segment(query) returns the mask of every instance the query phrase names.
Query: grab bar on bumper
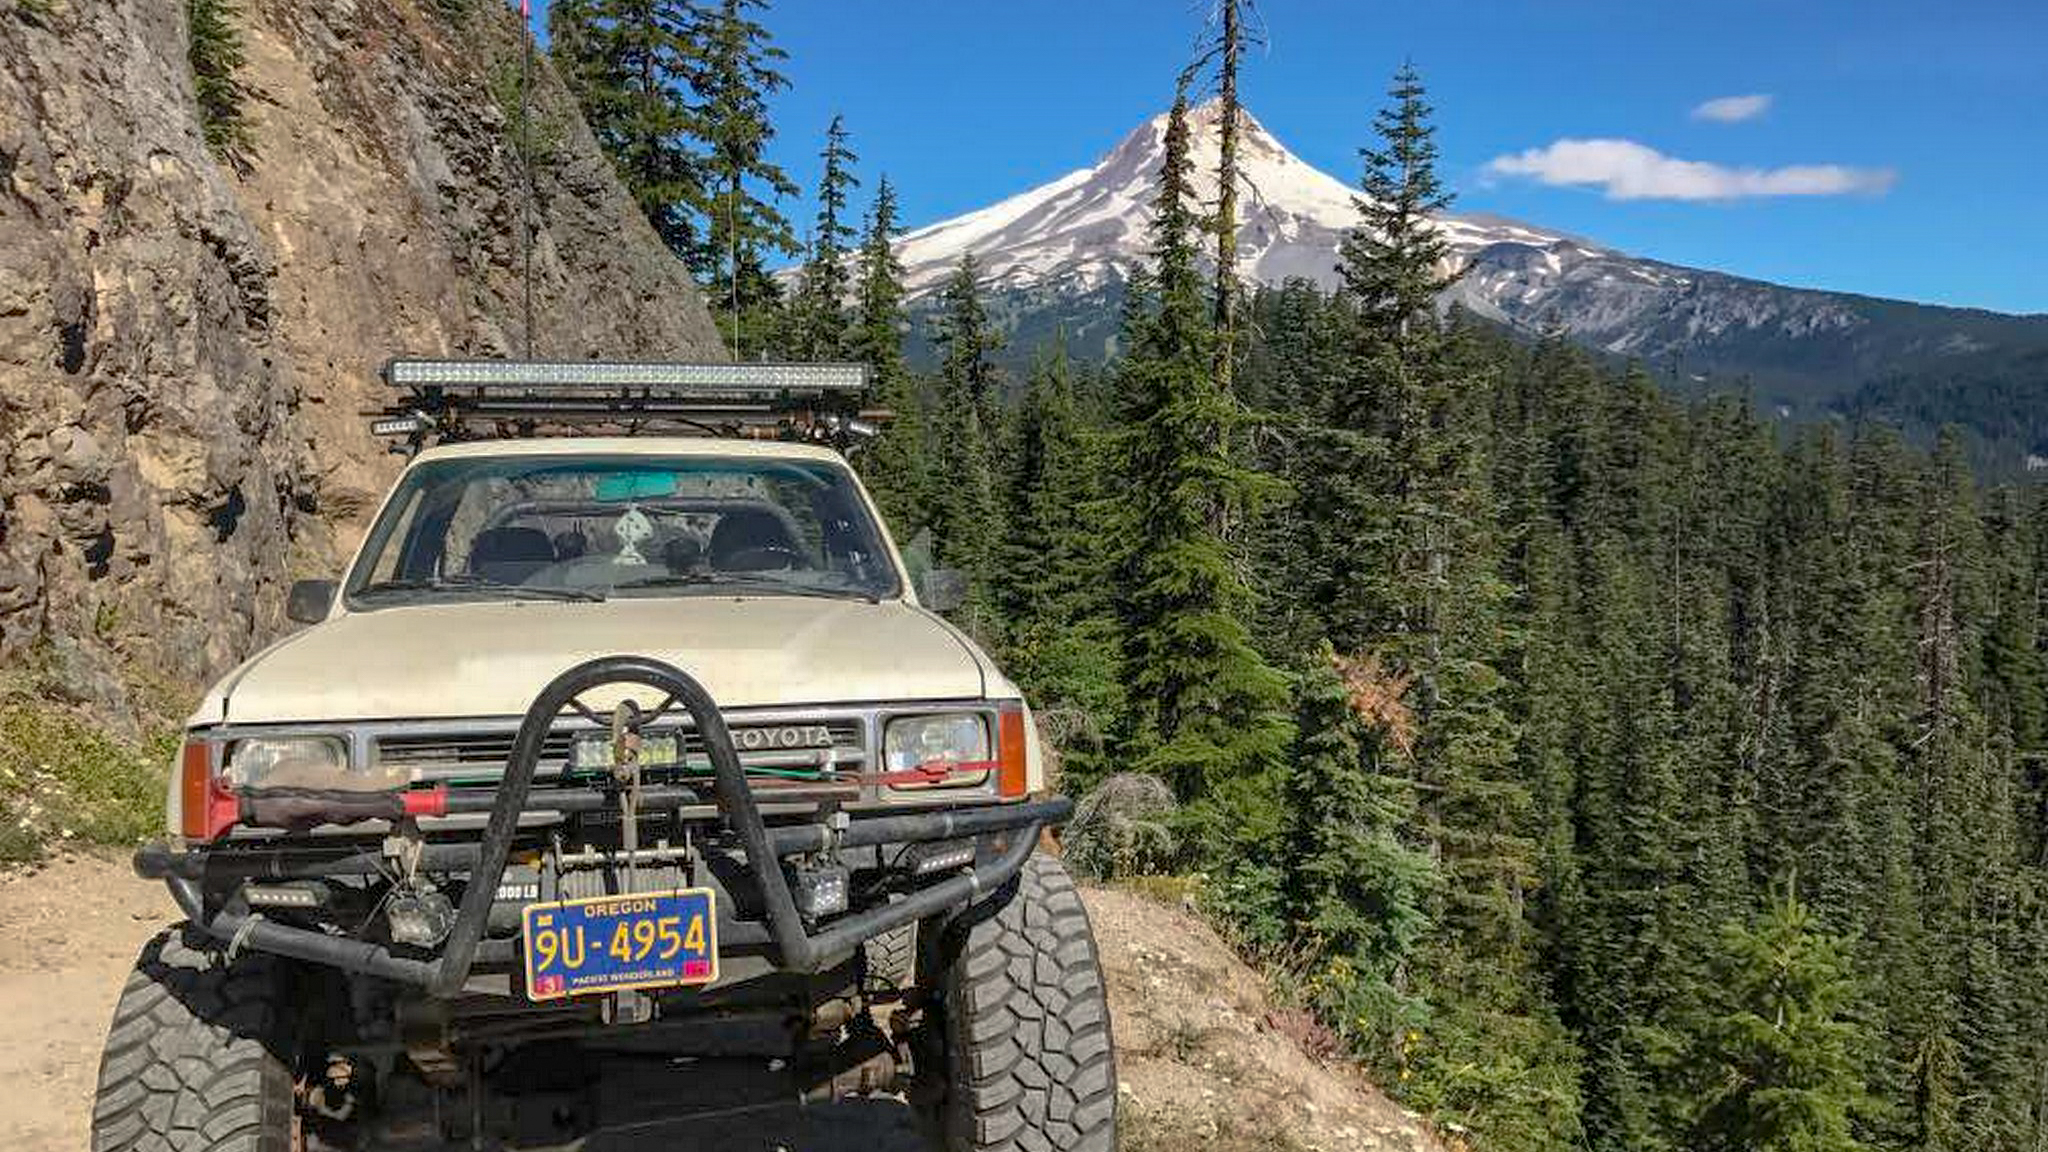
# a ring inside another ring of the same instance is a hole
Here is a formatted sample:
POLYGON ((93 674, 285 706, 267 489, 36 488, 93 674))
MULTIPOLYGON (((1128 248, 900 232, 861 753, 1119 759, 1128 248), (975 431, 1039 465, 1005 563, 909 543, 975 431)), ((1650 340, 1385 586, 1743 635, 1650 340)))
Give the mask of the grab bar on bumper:
POLYGON ((440 956, 430 961, 397 956, 381 945, 295 928, 229 909, 207 913, 198 881, 210 865, 203 853, 174 853, 161 844, 146 845, 135 854, 138 873, 164 878, 187 917, 217 937, 266 951, 424 987, 436 997, 459 994, 474 965, 548 733, 562 709, 592 688, 626 682, 660 690, 690 713, 714 769, 714 801, 737 833, 761 891, 768 936, 782 968, 812 973, 869 938, 953 906, 979 900, 1008 882, 1027 860, 1044 826, 1065 822, 1073 803, 1062 797, 1029 804, 870 818, 852 822, 842 829, 805 825, 768 829, 762 817, 722 714, 701 684, 680 669, 646 657, 616 656, 592 660, 563 672, 541 691, 523 718, 479 845, 475 846, 463 900, 440 956), (834 848, 949 838, 1014 828, 1020 833, 996 859, 887 905, 841 919, 814 935, 807 932, 779 862, 785 856, 834 848))

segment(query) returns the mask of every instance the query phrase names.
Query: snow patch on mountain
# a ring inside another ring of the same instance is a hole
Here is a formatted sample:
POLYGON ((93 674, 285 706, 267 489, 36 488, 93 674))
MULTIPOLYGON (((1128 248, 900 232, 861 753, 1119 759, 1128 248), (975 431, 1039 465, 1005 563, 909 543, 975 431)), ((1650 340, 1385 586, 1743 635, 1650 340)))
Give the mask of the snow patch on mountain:
MULTIPOLYGON (((1771 328, 1790 334, 1843 330, 1864 320, 1832 297, 1637 258, 1568 234, 1486 214, 1450 214, 1439 217, 1452 268, 1463 273, 1444 300, 1523 330, 1559 328, 1590 345, 1636 356, 1662 356, 1706 340, 1771 328)), ((1166 116, 1160 115, 1139 126, 1095 164, 980 210, 917 229, 904 236, 898 250, 912 302, 931 298, 967 252, 977 257, 985 290, 1014 300, 1021 312, 1120 286, 1148 256, 1148 232, 1163 154, 1166 116)), ((1357 189, 1295 157, 1257 118, 1241 111, 1239 271, 1247 279, 1273 285, 1296 276, 1333 288, 1340 243, 1358 223, 1357 189)), ((1212 100, 1189 114, 1197 211, 1215 205, 1221 106, 1212 100)))
MULTIPOLYGON (((1146 256, 1147 232, 1163 156, 1166 118, 1163 114, 1138 127, 1097 163, 989 207, 912 231, 899 249, 913 297, 936 290, 965 253, 972 252, 981 264, 985 283, 997 290, 1059 286, 1084 292, 1124 278, 1146 256)), ((1240 113, 1239 197, 1242 213, 1239 241, 1240 274, 1269 284, 1300 276, 1334 287, 1337 247, 1358 218, 1354 188, 1297 158, 1252 115, 1240 113)), ((1573 238, 1493 217, 1446 215, 1440 222, 1460 264, 1494 245, 1522 245, 1546 256, 1550 268, 1603 253, 1573 238)), ((1214 100, 1189 113, 1195 193, 1202 206, 1216 203, 1221 110, 1214 100)))

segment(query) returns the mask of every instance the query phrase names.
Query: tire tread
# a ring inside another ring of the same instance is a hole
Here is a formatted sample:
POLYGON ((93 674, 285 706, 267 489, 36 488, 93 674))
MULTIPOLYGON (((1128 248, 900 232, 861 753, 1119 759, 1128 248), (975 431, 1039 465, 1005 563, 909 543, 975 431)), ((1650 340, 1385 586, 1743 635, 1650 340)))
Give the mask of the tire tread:
POLYGON ((188 924, 161 932, 145 946, 115 1008, 103 1052, 92 1119, 91 1152, 288 1152, 291 1136, 292 1080, 286 1063, 275 1054, 280 1030, 280 972, 273 958, 251 954, 230 965, 223 961, 215 944, 188 924))
POLYGON ((1087 912, 1063 866, 1055 859, 1035 855, 1027 860, 1006 903, 969 929, 961 951, 946 971, 948 1077, 943 1131, 947 1152, 1115 1152, 1117 1103, 1114 1059, 1104 984, 1087 912))

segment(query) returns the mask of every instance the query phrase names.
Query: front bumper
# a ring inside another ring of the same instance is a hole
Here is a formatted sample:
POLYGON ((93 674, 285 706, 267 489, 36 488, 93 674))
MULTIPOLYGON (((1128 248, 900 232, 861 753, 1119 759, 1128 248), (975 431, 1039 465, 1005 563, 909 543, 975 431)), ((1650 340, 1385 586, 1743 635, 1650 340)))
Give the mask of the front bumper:
POLYGON ((628 683, 654 688, 691 714, 713 766, 713 798, 720 814, 741 842, 764 917, 720 925, 722 946, 765 946, 781 969, 816 972, 869 939, 905 924, 976 902, 1013 878, 1036 845, 1041 829, 1068 819, 1073 805, 1067 798, 773 827, 765 823, 721 712, 697 681, 677 668, 644 657, 599 658, 568 670, 543 689, 524 717, 479 842, 426 845, 423 867, 466 874, 464 899, 438 958, 424 960, 398 954, 381 944, 282 924, 230 907, 209 907, 202 884, 208 880, 284 879, 377 874, 382 858, 374 852, 302 852, 286 848, 228 856, 203 849, 177 851, 160 842, 144 845, 134 856, 138 874, 164 882, 192 923, 235 945, 413 985, 443 998, 459 993, 477 964, 509 961, 516 942, 483 938, 528 799, 544 742, 558 715, 583 693, 604 685, 628 683), (1006 843, 998 855, 891 903, 841 917, 811 932, 800 914, 779 862, 786 857, 865 846, 907 844, 1001 833, 1006 843))

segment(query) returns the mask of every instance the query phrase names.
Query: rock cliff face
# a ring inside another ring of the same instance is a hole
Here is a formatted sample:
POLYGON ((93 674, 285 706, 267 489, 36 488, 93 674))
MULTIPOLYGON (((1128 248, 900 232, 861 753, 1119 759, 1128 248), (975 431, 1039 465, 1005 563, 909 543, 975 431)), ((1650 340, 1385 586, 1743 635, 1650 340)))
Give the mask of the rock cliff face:
MULTIPOLYGON (((121 713, 136 673, 188 684, 219 671, 280 630, 286 581, 336 571, 399 463, 368 435, 359 411, 381 400, 374 370, 393 353, 519 354, 522 350, 521 172, 507 109, 519 62, 518 18, 494 0, 244 0, 235 20, 245 36, 252 143, 245 165, 226 164, 204 145, 187 56, 186 5, 178 0, 0 0, 0 665, 46 649, 71 694, 121 713)), ((719 340, 686 274, 640 218, 543 60, 535 67, 534 354, 719 358, 719 340)))

